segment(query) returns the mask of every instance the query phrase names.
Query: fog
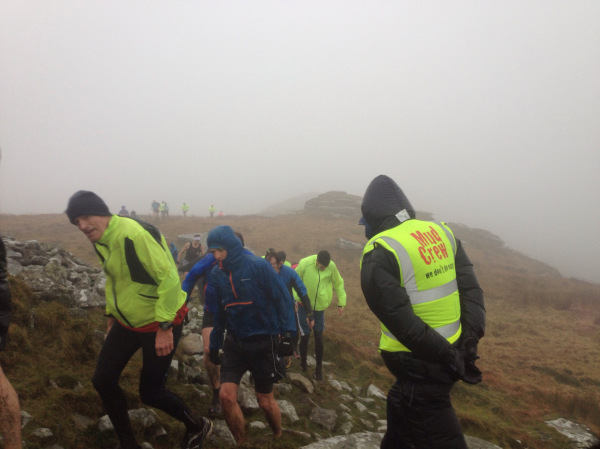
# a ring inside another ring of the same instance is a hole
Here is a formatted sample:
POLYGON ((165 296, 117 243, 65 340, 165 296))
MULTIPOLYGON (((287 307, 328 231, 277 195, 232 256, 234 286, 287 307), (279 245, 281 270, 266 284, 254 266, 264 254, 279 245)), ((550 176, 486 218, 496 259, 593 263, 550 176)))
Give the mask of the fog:
POLYGON ((399 183, 416 209, 434 213, 435 218, 490 230, 513 248, 552 265, 565 275, 597 282, 600 278, 599 255, 600 191, 600 3, 596 1, 294 1, 59 1, 43 2, 0 0, 0 213, 62 213, 70 195, 81 188, 96 191, 116 214, 122 204, 139 213, 149 213, 151 200, 168 201, 172 214, 179 214, 182 201, 190 204, 190 214, 205 215, 211 203, 225 214, 254 214, 277 202, 309 192, 340 190, 361 196, 372 178, 384 172, 399 183))

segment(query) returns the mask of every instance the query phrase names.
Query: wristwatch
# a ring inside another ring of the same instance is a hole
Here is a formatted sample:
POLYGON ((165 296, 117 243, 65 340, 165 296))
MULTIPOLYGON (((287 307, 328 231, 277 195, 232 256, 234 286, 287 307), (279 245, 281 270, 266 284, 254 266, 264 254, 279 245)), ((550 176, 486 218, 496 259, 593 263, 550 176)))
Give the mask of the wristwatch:
POLYGON ((160 322, 159 325, 160 329, 165 331, 173 327, 173 322, 166 321, 164 322, 160 322))

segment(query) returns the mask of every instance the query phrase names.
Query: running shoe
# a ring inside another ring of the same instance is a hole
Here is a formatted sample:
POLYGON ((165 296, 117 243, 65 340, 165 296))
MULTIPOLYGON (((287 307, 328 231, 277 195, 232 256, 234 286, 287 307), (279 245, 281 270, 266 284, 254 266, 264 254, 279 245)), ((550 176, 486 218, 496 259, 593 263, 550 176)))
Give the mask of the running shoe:
POLYGON ((197 429, 191 430, 186 430, 184 437, 181 444, 181 449, 202 449, 203 442, 208 438, 212 430, 213 424, 211 420, 202 417, 203 424, 197 429))

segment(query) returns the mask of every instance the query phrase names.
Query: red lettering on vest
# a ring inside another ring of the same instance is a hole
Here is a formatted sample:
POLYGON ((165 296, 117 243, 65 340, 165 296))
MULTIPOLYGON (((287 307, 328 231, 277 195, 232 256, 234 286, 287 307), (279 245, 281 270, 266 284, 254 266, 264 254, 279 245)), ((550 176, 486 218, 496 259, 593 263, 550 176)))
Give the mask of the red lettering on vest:
POLYGON ((411 233, 411 237, 412 236, 419 242, 422 247, 424 247, 428 246, 428 244, 426 240, 424 235, 419 231, 415 232, 417 233, 411 233))
POLYGON ((422 246, 418 248, 421 257, 427 265, 431 264, 431 256, 430 258, 427 254, 427 250, 422 246))
POLYGON ((436 230, 431 226, 430 225, 431 234, 432 234, 435 241, 438 242, 442 242, 442 240, 440 236, 436 230))
POLYGON ((436 262, 436 258, 440 260, 448 258, 448 253, 446 246, 438 232, 431 226, 429 226, 430 231, 424 232, 419 231, 409 234, 419 242, 420 246, 418 250, 421 257, 428 266, 433 262, 436 262))
POLYGON ((431 247, 433 248, 428 248, 427 250, 429 254, 431 261, 432 259, 435 263, 434 256, 434 251, 435 247, 431 247))
POLYGON ((443 258, 448 258, 448 253, 446 247, 444 243, 441 243, 439 246, 440 249, 442 254, 443 258))

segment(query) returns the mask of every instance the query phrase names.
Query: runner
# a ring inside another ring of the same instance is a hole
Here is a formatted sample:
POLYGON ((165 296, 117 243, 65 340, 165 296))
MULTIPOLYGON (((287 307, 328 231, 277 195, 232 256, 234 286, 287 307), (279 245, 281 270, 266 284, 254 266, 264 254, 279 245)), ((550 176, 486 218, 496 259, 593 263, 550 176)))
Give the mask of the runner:
POLYGON ((203 250, 201 242, 202 240, 200 234, 195 234, 192 241, 185 244, 180 251, 177 260, 179 268, 179 271, 184 272, 185 275, 190 269, 203 255, 203 250))
MULTIPOLYGON (((288 289, 290 296, 290 300, 294 302, 294 306, 298 331, 292 342, 295 356, 299 357, 297 347, 299 339, 305 335, 299 321, 298 307, 302 307, 305 313, 307 326, 312 330, 314 326, 314 319, 311 305, 307 293, 306 287, 294 269, 285 265, 281 258, 281 253, 286 254, 281 251, 277 252, 272 248, 269 249, 264 257, 268 260, 275 271, 280 277, 285 285, 288 289), (297 296, 302 299, 300 303, 294 301, 294 290, 297 296)), ((286 361, 286 368, 288 368, 291 362, 290 357, 286 361)))

